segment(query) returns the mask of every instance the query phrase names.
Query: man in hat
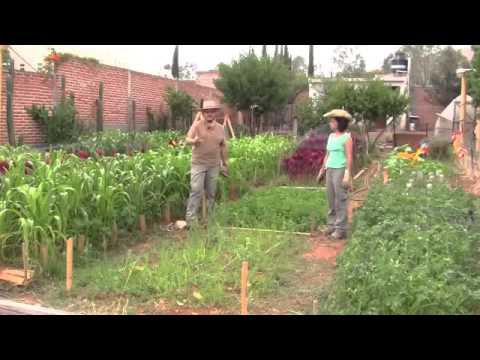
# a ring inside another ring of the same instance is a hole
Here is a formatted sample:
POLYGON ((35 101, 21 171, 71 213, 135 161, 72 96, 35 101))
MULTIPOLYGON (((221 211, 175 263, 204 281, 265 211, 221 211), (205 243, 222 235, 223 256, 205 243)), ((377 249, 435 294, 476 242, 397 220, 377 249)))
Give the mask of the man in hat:
POLYGON ((320 180, 326 172, 326 184, 329 210, 327 220, 328 228, 326 233, 336 240, 345 239, 347 230, 348 189, 351 188, 351 174, 353 162, 353 143, 350 133, 347 131, 349 122, 352 118, 350 114, 343 110, 338 109, 330 111, 323 116, 330 119, 330 127, 332 132, 329 136, 327 144, 327 153, 325 157, 323 165, 319 172, 317 179, 320 180))
POLYGON ((187 144, 193 145, 192 154, 191 177, 191 190, 188 202, 186 214, 186 221, 189 226, 197 220, 197 215, 201 202, 204 191, 206 191, 208 202, 208 210, 210 214, 213 209, 215 198, 218 176, 221 170, 226 174, 228 169, 227 162, 227 146, 224 128, 215 119, 216 107, 203 107, 200 114, 194 122, 188 132, 186 139, 187 144))

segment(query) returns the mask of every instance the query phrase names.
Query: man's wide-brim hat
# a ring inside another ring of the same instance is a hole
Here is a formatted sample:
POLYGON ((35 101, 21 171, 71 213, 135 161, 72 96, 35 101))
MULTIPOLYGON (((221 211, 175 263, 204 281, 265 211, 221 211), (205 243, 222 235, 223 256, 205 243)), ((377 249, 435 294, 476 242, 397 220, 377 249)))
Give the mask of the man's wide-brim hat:
POLYGON ((353 120, 352 119, 352 117, 347 111, 340 109, 335 109, 325 114, 324 115, 325 118, 343 118, 348 120, 349 121, 353 120))
POLYGON ((200 111, 205 112, 212 112, 216 111, 220 109, 220 106, 214 101, 204 100, 206 101, 203 101, 202 107, 200 110, 200 111))

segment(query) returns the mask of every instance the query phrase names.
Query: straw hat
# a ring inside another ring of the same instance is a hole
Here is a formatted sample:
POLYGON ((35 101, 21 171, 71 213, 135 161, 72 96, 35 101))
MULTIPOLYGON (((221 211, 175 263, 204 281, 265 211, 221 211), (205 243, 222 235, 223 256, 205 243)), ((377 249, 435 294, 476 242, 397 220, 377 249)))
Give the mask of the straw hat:
POLYGON ((352 120, 352 116, 346 111, 341 109, 335 109, 331 111, 325 114, 324 113, 324 117, 329 118, 342 118, 346 119, 350 121, 352 120))

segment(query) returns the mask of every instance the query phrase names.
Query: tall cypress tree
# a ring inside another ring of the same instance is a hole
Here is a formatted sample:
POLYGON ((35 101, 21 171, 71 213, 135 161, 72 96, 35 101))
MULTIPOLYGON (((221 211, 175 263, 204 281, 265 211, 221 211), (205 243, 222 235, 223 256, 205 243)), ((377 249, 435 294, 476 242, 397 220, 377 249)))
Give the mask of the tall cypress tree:
POLYGON ((265 45, 263 45, 262 50, 262 57, 266 58, 267 56, 267 46, 265 45))
POLYGON ((310 77, 314 77, 314 47, 313 45, 309 45, 309 55, 308 72, 308 76, 310 77))
POLYGON ((277 58, 278 56, 278 45, 275 45, 274 58, 277 58))
POLYGON ((288 65, 289 58, 290 58, 288 50, 288 45, 285 45, 284 50, 284 62, 288 65))
POLYGON ((279 54, 280 59, 282 59, 283 61, 284 55, 284 47, 282 44, 280 50, 280 56, 279 54))
POLYGON ((176 79, 179 79, 179 47, 180 46, 176 45, 173 56, 171 72, 173 77, 176 79))

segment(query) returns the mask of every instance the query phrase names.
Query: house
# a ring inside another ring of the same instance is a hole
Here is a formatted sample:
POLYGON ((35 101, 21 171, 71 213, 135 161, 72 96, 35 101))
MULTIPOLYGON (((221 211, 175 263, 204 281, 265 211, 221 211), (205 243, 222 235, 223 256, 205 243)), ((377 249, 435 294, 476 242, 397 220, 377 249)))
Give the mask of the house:
MULTIPOLYGON (((375 74, 372 79, 382 81, 386 85, 392 88, 392 90, 397 91, 408 96, 410 95, 410 74, 409 70, 410 66, 410 60, 403 53, 398 52, 392 60, 391 64, 392 72, 387 74, 375 74)), ((312 98, 320 97, 324 95, 324 79, 314 78, 309 80, 309 97, 312 98)), ((369 80, 365 78, 346 78, 345 80, 359 85, 369 80)), ((406 128, 407 124, 407 114, 402 116, 400 123, 400 128, 406 128)), ((376 124, 377 129, 382 129, 386 126, 385 122, 380 122, 376 124)), ((392 122, 389 118, 386 123, 392 122)))
POLYGON ((197 78, 195 81, 197 85, 199 85, 216 89, 214 82, 214 80, 215 80, 219 78, 219 72, 216 70, 210 70, 208 71, 198 71, 197 74, 197 78))

